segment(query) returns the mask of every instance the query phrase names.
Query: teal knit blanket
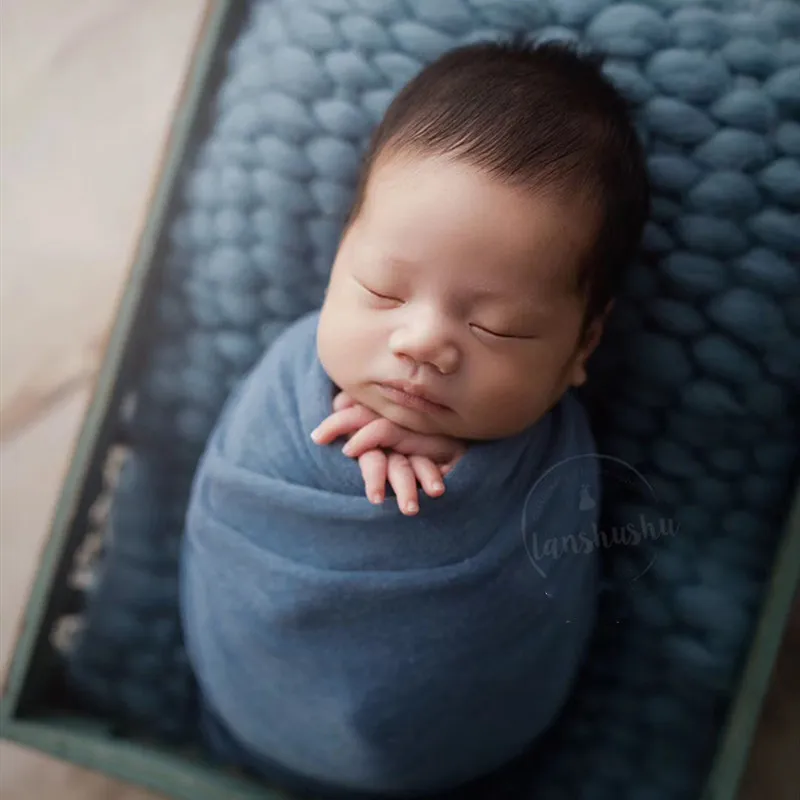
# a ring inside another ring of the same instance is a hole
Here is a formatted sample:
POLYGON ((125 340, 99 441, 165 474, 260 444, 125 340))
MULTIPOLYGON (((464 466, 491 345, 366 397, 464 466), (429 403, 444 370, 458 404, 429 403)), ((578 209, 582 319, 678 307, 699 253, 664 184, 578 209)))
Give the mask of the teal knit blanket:
POLYGON ((193 679, 184 653, 179 619, 177 561, 191 477, 226 397, 290 323, 319 306, 367 137, 395 92, 426 62, 454 45, 524 30, 533 36, 570 38, 607 53, 606 71, 633 105, 656 195, 642 250, 594 363, 586 396, 602 457, 605 587, 597 631, 574 693, 552 732, 524 764, 482 788, 486 798, 673 798, 695 797, 703 785, 753 631, 800 460, 800 5, 787 0, 252 0, 210 90, 198 142, 186 155, 175 205, 154 277, 147 324, 130 344, 135 364, 117 435, 128 450, 111 506, 110 535, 85 612, 85 631, 69 656, 69 676, 76 695, 109 719, 184 741, 196 727, 193 679), (641 513, 654 527, 625 534, 641 513))

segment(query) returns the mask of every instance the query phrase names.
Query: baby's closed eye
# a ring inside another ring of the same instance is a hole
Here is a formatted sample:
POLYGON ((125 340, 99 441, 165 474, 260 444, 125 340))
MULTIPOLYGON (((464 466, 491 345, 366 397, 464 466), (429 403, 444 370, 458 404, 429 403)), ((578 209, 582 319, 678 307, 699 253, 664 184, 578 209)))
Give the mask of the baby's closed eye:
POLYGON ((404 302, 400 297, 396 296, 388 289, 383 290, 376 288, 361 281, 357 280, 358 285, 362 288, 373 301, 379 301, 394 306, 401 304, 404 302))
POLYGON ((471 323, 470 328, 482 336, 487 336, 496 339, 521 340, 532 340, 539 337, 531 333, 511 330, 507 328, 502 328, 499 326, 488 326, 475 323, 471 323))

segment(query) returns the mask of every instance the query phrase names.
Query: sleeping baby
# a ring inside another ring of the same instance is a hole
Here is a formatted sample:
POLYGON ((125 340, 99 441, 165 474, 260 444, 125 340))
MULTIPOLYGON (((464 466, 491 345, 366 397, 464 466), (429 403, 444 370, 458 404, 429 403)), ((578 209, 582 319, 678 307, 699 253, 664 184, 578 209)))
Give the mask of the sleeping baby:
POLYGON ((596 614, 598 554, 545 548, 534 557, 528 542, 576 536, 597 521, 579 497, 601 497, 594 437, 574 389, 586 381, 586 362, 597 345, 618 285, 638 246, 650 202, 643 158, 627 109, 594 60, 562 45, 513 43, 472 45, 448 52, 417 75, 396 97, 371 139, 352 211, 345 225, 322 308, 297 320, 276 340, 229 399, 199 464, 188 509, 182 564, 182 615, 187 647, 202 696, 203 734, 218 757, 290 790, 319 797, 410 797, 450 790, 503 767, 535 744, 563 708, 586 652, 596 614))

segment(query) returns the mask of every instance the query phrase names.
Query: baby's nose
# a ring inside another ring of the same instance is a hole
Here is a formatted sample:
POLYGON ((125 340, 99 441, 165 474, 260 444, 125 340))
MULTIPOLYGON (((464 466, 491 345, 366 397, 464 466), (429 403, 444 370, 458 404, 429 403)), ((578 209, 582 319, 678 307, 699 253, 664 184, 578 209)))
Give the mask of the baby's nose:
POLYGON ((431 324, 413 324, 396 329, 390 340, 390 348, 395 356, 407 359, 418 365, 427 364, 443 375, 451 374, 458 369, 460 357, 458 348, 449 336, 443 326, 431 324))

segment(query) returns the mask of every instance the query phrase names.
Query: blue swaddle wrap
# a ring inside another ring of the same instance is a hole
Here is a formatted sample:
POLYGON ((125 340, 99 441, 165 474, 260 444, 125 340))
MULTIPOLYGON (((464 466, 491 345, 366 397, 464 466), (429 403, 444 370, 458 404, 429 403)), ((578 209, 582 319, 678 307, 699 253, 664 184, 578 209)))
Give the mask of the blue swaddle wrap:
POLYGON ((301 776, 353 790, 395 792, 436 791, 488 772, 519 754, 553 720, 567 696, 593 626, 597 588, 597 555, 543 546, 545 540, 589 530, 595 518, 577 500, 600 492, 596 463, 592 436, 579 401, 569 395, 537 425, 517 437, 473 445, 449 476, 447 494, 434 500, 423 496, 418 517, 403 517, 391 498, 377 508, 368 502, 357 462, 343 455, 339 446, 315 446, 308 434, 331 412, 334 388, 316 357, 316 311, 299 319, 275 342, 230 399, 201 459, 189 504, 182 568, 182 611, 188 650, 205 698, 245 748, 301 776), (536 535, 535 553, 525 542, 536 535))

